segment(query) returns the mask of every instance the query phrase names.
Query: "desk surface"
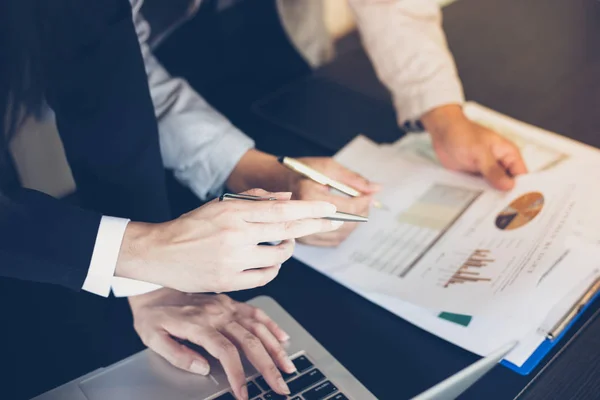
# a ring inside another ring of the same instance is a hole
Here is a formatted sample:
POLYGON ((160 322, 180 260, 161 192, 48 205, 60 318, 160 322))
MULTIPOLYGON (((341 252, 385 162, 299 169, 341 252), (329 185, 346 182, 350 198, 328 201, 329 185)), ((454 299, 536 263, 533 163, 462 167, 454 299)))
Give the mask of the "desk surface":
MULTIPOLYGON (((600 118, 597 112, 600 104, 600 3, 590 0, 529 0, 525 1, 487 0, 461 0, 445 9, 445 27, 468 98, 522 120, 595 146, 600 146, 600 118)), ((475 356, 422 331, 361 298, 296 261, 290 261, 285 266, 277 280, 260 291, 274 297, 381 399, 408 398, 476 360, 475 356), (435 361, 441 355, 445 356, 443 365, 435 361)), ((573 337, 564 339, 563 347, 552 352, 541 366, 528 377, 522 377, 502 367, 497 367, 463 396, 468 399, 544 399, 597 398, 600 387, 600 324, 593 309, 575 328, 584 327, 573 337)), ((346 54, 315 73, 381 101, 389 102, 389 96, 377 81, 365 54, 359 49, 346 54)), ((288 139, 288 147, 308 146, 301 140, 288 139)), ((312 151, 327 154, 327 150, 313 146, 312 151)))

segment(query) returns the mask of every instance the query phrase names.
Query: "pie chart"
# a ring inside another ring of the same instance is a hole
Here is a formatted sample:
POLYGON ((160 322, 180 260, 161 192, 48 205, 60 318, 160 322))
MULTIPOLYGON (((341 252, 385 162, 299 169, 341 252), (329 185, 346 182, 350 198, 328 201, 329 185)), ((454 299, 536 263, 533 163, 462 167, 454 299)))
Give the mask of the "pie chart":
POLYGON ((526 225, 533 220, 542 211, 544 204, 544 198, 542 194, 538 192, 530 192, 520 196, 513 201, 497 215, 495 222, 496 227, 502 230, 512 230, 517 229, 526 225))

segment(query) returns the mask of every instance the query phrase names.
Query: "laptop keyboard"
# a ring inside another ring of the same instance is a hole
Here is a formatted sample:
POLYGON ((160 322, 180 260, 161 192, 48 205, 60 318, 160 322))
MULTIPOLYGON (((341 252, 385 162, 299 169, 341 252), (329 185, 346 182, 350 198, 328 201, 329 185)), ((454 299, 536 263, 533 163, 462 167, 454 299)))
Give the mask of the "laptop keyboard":
MULTIPOLYGON (((283 400, 287 399, 296 400, 348 400, 347 396, 340 392, 336 385, 331 382, 305 355, 301 355, 292 360, 298 371, 291 374, 281 373, 291 392, 290 396, 283 396, 272 391, 262 376, 249 380, 247 386, 250 400, 283 400)), ((229 391, 213 400, 235 400, 235 397, 229 391)))

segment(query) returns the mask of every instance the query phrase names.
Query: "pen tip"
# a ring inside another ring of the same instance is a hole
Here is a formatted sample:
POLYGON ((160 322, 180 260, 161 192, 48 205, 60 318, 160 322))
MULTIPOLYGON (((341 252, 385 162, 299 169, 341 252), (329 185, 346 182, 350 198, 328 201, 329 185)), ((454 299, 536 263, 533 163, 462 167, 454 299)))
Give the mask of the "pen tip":
POLYGON ((279 156, 278 155, 277 160, 279 163, 283 163, 285 158, 285 156, 279 156))

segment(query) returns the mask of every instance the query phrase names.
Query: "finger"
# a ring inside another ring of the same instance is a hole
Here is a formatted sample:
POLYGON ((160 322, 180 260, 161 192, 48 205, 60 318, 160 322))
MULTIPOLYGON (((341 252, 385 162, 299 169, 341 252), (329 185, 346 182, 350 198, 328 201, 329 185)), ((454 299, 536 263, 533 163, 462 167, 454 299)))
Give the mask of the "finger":
POLYGON ((240 272, 236 277, 232 285, 231 291, 250 289, 263 286, 273 280, 278 274, 281 266, 279 264, 275 266, 248 270, 240 272))
POLYGON ((356 226, 351 226, 358 224, 350 223, 345 223, 344 228, 347 225, 352 229, 346 233, 339 232, 335 232, 320 234, 313 235, 298 239, 298 242, 308 245, 319 247, 335 247, 340 245, 351 234, 352 230, 356 228, 356 226))
POLYGON ((238 350, 234 344, 226 337, 217 330, 201 330, 195 325, 190 325, 186 330, 186 339, 195 344, 202 347, 215 358, 219 360, 226 374, 233 391, 237 398, 247 400, 248 396, 246 385, 246 378, 238 350))
POLYGON ((247 358, 257 370, 261 374, 272 389, 278 393, 288 395, 290 391, 285 382, 279 370, 268 352, 264 346, 260 339, 236 322, 233 321, 221 328, 221 332, 225 335, 243 351, 247 358))
POLYGON ((254 335, 260 340, 272 359, 273 359, 279 368, 287 373, 292 373, 296 371, 296 369, 286 352, 281 343, 267 327, 262 323, 254 319, 244 318, 238 322, 246 329, 254 335))
POLYGON ((330 192, 320 194, 316 194, 318 200, 330 202, 335 205, 339 211, 343 212, 363 215, 368 216, 370 208, 373 202, 372 196, 344 197, 338 196, 330 192))
POLYGON ((493 147, 493 152, 495 156, 500 162, 505 169, 509 171, 512 176, 516 176, 528 173, 526 164, 518 147, 510 142, 506 141, 493 147))
POLYGON ((340 245, 343 241, 347 239, 350 234, 360 225, 357 223, 345 222, 343 226, 339 229, 333 232, 322 233, 308 236, 297 239, 300 243, 324 247, 332 247, 340 245))
MULTIPOLYGON (((290 192, 269 192, 263 189, 258 188, 254 188, 240 193, 241 194, 245 194, 253 196, 270 198, 268 197, 274 197, 278 200, 290 200, 292 193, 290 192)), ((220 201, 220 197, 217 197, 207 203, 214 203, 220 201)))
POLYGON ((251 246, 247 253, 245 253, 245 260, 243 270, 252 270, 265 268, 283 264, 287 260, 292 257, 295 246, 295 242, 292 238, 287 240, 284 240, 275 245, 259 245, 251 246))
MULTIPOLYGON (((364 216, 368 216, 372 200, 371 196, 349 197, 343 197, 332 194, 328 192, 317 191, 307 191, 309 196, 319 200, 329 201, 337 206, 338 210, 350 213, 364 216)), ((297 239, 302 243, 322 247, 333 247, 337 246, 341 243, 360 225, 356 223, 345 222, 340 228, 332 232, 315 234, 297 239)))
POLYGON ((208 361, 196 352, 182 344, 178 343, 166 332, 157 334, 149 341, 148 345, 151 349, 164 358, 171 364, 176 367, 200 375, 208 375, 210 371, 210 367, 208 361))
POLYGON ((498 161, 491 151, 488 151, 479 161, 479 171, 491 185, 500 190, 510 190, 514 185, 514 179, 510 176, 508 174, 506 170, 498 161))
MULTIPOLYGON (((274 224, 254 224, 250 228, 251 233, 247 236, 254 239, 252 243, 274 242, 276 241, 293 239, 302 237, 317 233, 330 232, 339 229, 344 223, 340 221, 333 221, 325 219, 305 219, 301 220, 274 224)), ((271 263, 267 265, 272 265, 275 263, 271 263)))
POLYGON ((335 161, 331 167, 331 171, 328 171, 328 175, 332 178, 341 182, 357 190, 362 193, 371 194, 381 190, 381 185, 371 182, 361 175, 344 167, 335 161))
POLYGON ((298 239, 298 242, 302 244, 317 247, 335 247, 339 245, 340 241, 336 239, 330 238, 326 234, 322 235, 312 235, 304 238, 298 239))
POLYGON ((252 306, 245 303, 236 303, 237 311, 242 315, 247 318, 257 320, 268 328, 271 332, 280 342, 284 342, 290 339, 290 336, 274 321, 262 310, 258 308, 252 306))
POLYGON ((340 244, 349 237, 354 230, 359 227, 360 223, 347 222, 349 223, 344 223, 343 227, 337 231, 323 234, 320 236, 331 242, 330 245, 336 246, 340 244))
POLYGON ((265 197, 274 197, 278 200, 290 200, 293 193, 289 192, 269 192, 265 190, 257 188, 253 189, 251 189, 243 192, 240 194, 246 194, 254 196, 265 197))
POLYGON ((271 223, 284 222, 304 219, 328 217, 333 215, 337 210, 333 204, 321 201, 305 201, 292 200, 288 201, 271 201, 247 202, 239 207, 240 216, 247 222, 264 223, 271 223))
POLYGON ((335 205, 338 211, 368 216, 369 210, 373 200, 372 196, 364 195, 366 196, 349 197, 337 195, 328 190, 327 191, 317 190, 311 187, 305 189, 303 196, 312 200, 324 201, 335 205))

